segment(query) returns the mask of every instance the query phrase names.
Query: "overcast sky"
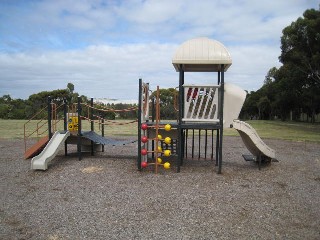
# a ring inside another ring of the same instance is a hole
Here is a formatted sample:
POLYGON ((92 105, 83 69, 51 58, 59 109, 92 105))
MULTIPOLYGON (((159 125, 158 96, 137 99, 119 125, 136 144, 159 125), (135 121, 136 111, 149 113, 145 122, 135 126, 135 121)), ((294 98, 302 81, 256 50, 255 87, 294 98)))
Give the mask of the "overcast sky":
MULTIPOLYGON (((233 63, 225 75, 225 81, 236 84, 246 90, 256 90, 260 88, 269 69, 280 65, 278 58, 281 53, 280 44, 283 29, 301 16, 306 9, 319 8, 319 0, 270 0, 266 1, 250 0, 230 0, 226 1, 210 0, 131 0, 125 1, 105 0, 0 0, 0 95, 9 94, 14 98, 25 98, 34 93, 66 88, 69 81, 75 85, 75 91, 82 95, 98 98, 137 99, 139 77, 149 83, 154 90, 158 84, 162 88, 174 87, 178 86, 178 76, 172 64, 172 58, 179 45, 190 39, 198 37, 206 37, 217 40, 224 44, 230 52, 233 63)), ((216 73, 206 74, 186 74, 186 83, 216 83, 216 73)))

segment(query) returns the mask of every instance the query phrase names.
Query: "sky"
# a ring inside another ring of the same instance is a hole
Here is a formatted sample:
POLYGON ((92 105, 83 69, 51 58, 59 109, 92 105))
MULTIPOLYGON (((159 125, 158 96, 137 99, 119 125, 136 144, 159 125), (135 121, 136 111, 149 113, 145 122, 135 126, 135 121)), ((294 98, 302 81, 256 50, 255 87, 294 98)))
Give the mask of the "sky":
MULTIPOLYGON (((280 42, 283 29, 302 16, 304 11, 311 8, 319 9, 319 0, 270 0, 266 1, 248 0, 230 0, 226 1, 210 0, 51 0, 0 0, 0 96, 8 94, 13 98, 27 99, 31 94, 58 89, 66 89, 68 83, 74 83, 76 93, 95 98, 138 99, 138 78, 150 83, 150 89, 174 87, 178 87, 178 75, 172 64, 172 57, 179 46, 185 41, 199 37, 207 37, 220 42, 229 50, 233 63, 225 75, 225 82, 233 83, 248 91, 256 91, 262 86, 266 75, 271 68, 281 66, 277 58, 281 55, 280 42)), ((185 79, 186 83, 202 84, 211 83, 216 84, 217 75, 213 73, 186 73, 185 79)))

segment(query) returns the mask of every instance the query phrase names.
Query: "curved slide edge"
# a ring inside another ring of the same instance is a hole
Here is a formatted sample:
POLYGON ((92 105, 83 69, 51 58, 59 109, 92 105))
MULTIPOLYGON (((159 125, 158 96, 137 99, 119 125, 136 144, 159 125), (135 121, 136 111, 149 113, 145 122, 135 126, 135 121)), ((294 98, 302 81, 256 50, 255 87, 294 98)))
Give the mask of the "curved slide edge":
POLYGON ((261 156, 261 155, 271 159, 275 159, 275 150, 266 145, 259 136, 253 127, 247 123, 239 120, 234 120, 232 125, 234 129, 236 129, 239 133, 244 143, 249 151, 255 156, 261 156))
POLYGON ((65 141, 70 134, 70 132, 69 131, 63 132, 56 131, 46 146, 40 154, 32 158, 31 163, 31 169, 36 170, 46 170, 48 167, 48 163, 54 158, 65 141))
POLYGON ((243 105, 246 98, 246 91, 245 91, 241 88, 233 84, 227 83, 225 83, 224 86, 225 95, 224 99, 223 114, 223 121, 224 119, 223 127, 226 128, 230 128, 230 126, 233 122, 233 120, 238 118, 243 105))

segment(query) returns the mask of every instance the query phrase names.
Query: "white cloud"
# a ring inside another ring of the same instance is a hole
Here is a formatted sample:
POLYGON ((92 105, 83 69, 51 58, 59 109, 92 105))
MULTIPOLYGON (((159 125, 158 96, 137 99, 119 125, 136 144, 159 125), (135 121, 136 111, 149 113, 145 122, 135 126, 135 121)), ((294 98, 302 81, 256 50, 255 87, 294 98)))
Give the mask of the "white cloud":
MULTIPOLYGON (((10 88, 13 81, 17 85, 9 92, 15 96, 26 97, 35 92, 60 88, 65 88, 68 82, 74 83, 77 91, 82 94, 92 97, 110 97, 124 99, 136 98, 138 80, 141 76, 145 81, 150 82, 154 89, 157 84, 164 88, 178 86, 178 76, 171 63, 172 57, 178 45, 152 43, 150 44, 131 44, 119 46, 102 45, 89 47, 83 50, 78 50, 29 55, 25 54, 0 54, 0 64, 3 74, 0 84, 2 91, 10 88)), ((268 46, 256 45, 252 46, 234 47, 229 48, 233 60, 233 64, 226 74, 226 81, 234 83, 248 90, 258 89, 262 85, 264 77, 270 68, 274 66, 279 66, 277 59, 278 51, 268 46)), ((197 73, 192 74, 188 73, 186 77, 186 82, 197 83, 216 83, 216 73, 205 74, 197 73)))
MULTIPOLYGON (((4 28, 0 28, 0 35, 4 38, 0 43, 0 96, 9 93, 14 97, 26 98, 32 93, 66 87, 68 82, 75 83, 76 91, 90 97, 136 98, 138 78, 142 77, 154 86, 167 87, 174 87, 178 85, 178 74, 174 71, 171 60, 176 48, 183 42, 194 37, 205 36, 221 41, 229 50, 233 59, 233 64, 226 74, 226 80, 235 83, 248 90, 257 89, 261 86, 268 70, 274 66, 279 66, 278 57, 280 53, 280 39, 282 29, 298 18, 309 7, 318 7, 318 2, 314 0, 278 1, 264 1, 244 0, 240 1, 184 0, 149 0, 115 1, 85 0, 74 1, 70 0, 25 1, 26 6, 2 8, 4 28)), ((216 80, 216 74, 187 74, 187 82, 211 82, 216 80)))
POLYGON ((129 20, 137 23, 151 25, 159 23, 163 23, 173 18, 180 13, 179 12, 182 5, 182 0, 176 0, 175 1, 169 0, 164 0, 160 1, 156 0, 150 0, 148 1, 133 1, 125 2, 120 6, 117 9, 118 14, 122 17, 129 20))
POLYGON ((249 46, 232 47, 228 49, 232 53, 233 64, 230 68, 229 73, 231 75, 227 75, 227 79, 231 82, 236 84, 247 90, 255 90, 259 89, 262 85, 265 77, 269 70, 273 67, 278 67, 281 65, 278 58, 280 51, 272 46, 266 45, 251 45, 249 46))
MULTIPOLYGON (((81 94, 94 97, 135 98, 138 90, 137 85, 139 77, 145 77, 147 82, 156 79, 160 82, 159 76, 174 73, 170 60, 175 47, 175 45, 159 44, 131 44, 118 47, 105 45, 97 46, 91 46, 83 50, 77 50, 61 52, 49 52, 42 54, 0 54, 0 65, 3 70, 2 79, 0 83, 1 90, 0 95, 5 94, 5 90, 10 88, 13 81, 18 84, 9 92, 14 96, 20 96, 25 98, 31 94, 40 91, 65 88, 68 82, 74 83, 77 91, 81 94)), ((166 79, 161 82, 170 82, 172 79, 166 79)))

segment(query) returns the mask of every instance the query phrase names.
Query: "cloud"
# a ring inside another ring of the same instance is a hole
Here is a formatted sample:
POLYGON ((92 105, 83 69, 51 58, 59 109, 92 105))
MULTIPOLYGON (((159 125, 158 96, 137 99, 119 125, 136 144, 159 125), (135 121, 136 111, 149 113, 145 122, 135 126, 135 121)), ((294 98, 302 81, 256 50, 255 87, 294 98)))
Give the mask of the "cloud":
POLYGON ((226 76, 226 79, 233 83, 234 83, 249 91, 254 90, 258 90, 263 84, 264 79, 269 70, 273 67, 278 67, 281 65, 278 59, 279 54, 279 50, 271 46, 267 45, 251 45, 249 46, 234 47, 228 48, 232 55, 233 63, 229 71, 229 75, 226 76))
MULTIPOLYGON (((20 96, 25 98, 31 94, 39 91, 65 88, 68 82, 74 83, 77 91, 81 94, 94 97, 136 98, 137 85, 139 77, 144 77, 148 81, 156 80, 160 82, 159 76, 169 75, 174 73, 170 60, 175 47, 175 45, 159 44, 156 43, 152 44, 130 44, 119 47, 106 45, 90 46, 83 50, 76 50, 56 52, 49 52, 42 54, 0 54, 0 63, 2 74, 2 81, 0 82, 1 94, 5 94, 5 89, 11 89, 10 93, 14 96, 20 96), (12 82, 15 82, 15 88, 12 88, 12 82)), ((167 79, 162 82, 170 82, 171 79, 167 79)))
MULTIPOLYGON (((121 1, 81 0, 77 1, 69 0, 52 0, 34 1, 30 0, 11 3, 0 2, 1 19, 0 34, 0 95, 11 93, 13 97, 27 98, 32 93, 66 87, 68 82, 74 83, 77 91, 81 94, 94 97, 136 98, 138 78, 142 77, 153 86, 174 87, 178 85, 178 76, 171 63, 171 59, 176 49, 182 42, 195 37, 205 36, 222 42, 229 50, 233 59, 233 64, 226 74, 226 81, 233 82, 248 90, 259 89, 269 69, 279 65, 278 58, 280 54, 280 39, 282 29, 301 16, 307 8, 318 7, 317 0, 296 0, 289 5, 287 1, 263 1, 243 0, 239 1, 183 0, 170 1, 142 0, 121 1)), ((214 82, 217 77, 213 74, 188 74, 186 80, 190 82, 214 82)))
MULTIPOLYGON (((0 54, 0 63, 3 81, 0 82, 0 86, 3 91, 0 95, 5 93, 5 89, 11 89, 12 96, 21 96, 26 99, 30 94, 46 90, 51 90, 59 88, 66 88, 68 82, 72 82, 79 93, 92 97, 110 97, 122 99, 136 99, 138 79, 142 77, 145 81, 150 82, 153 89, 158 85, 164 88, 178 86, 178 76, 171 63, 172 57, 179 45, 152 43, 149 44, 129 44, 120 46, 102 45, 96 45, 90 46, 83 50, 75 50, 56 52, 48 52, 44 54, 0 54), (16 84, 12 89, 12 81, 16 84)), ((278 51, 269 46, 253 45, 254 46, 230 47, 229 51, 233 60, 233 64, 226 74, 226 81, 234 83, 248 90, 258 89, 262 84, 265 76, 270 68, 274 66, 279 66, 277 59, 278 51)), ((192 83, 216 83, 216 75, 212 73, 187 73, 185 82, 192 83)))
POLYGON ((177 1, 165 0, 160 1, 154 0, 150 0, 148 1, 135 1, 123 2, 123 4, 117 7, 117 12, 121 17, 139 24, 150 25, 166 22, 174 17, 179 14, 179 11, 182 5, 182 1, 176 0, 177 1))

